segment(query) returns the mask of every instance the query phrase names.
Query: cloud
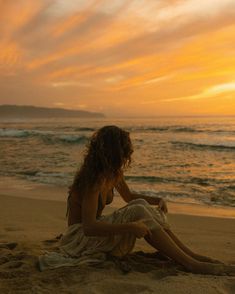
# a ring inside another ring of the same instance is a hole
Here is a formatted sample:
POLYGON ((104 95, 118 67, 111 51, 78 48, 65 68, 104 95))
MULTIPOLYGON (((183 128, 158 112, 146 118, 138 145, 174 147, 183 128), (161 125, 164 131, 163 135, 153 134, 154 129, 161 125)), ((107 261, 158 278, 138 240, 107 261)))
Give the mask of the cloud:
MULTIPOLYGON (((201 2, 194 0, 133 0, 129 1, 119 0, 110 1, 106 0, 76 0, 72 1, 52 0, 40 0, 36 1, 26 0, 10 1, 1 1, 0 40, 0 84, 4 86, 0 91, 0 102, 9 100, 14 101, 28 101, 33 93, 35 103, 57 103, 58 99, 65 104, 67 99, 75 104, 77 99, 82 97, 81 105, 101 105, 101 102, 113 105, 112 99, 118 99, 124 103, 134 103, 134 96, 140 104, 145 100, 146 106, 155 100, 154 96, 157 92, 161 98, 156 98, 157 101, 175 99, 180 96, 183 102, 188 100, 183 97, 195 97, 212 94, 213 86, 226 84, 226 80, 233 80, 235 62, 233 48, 235 40, 235 2, 231 0, 208 0, 201 2), (126 98, 121 98, 124 92, 126 98)), ((217 95, 224 94, 222 90, 217 88, 217 95)))
POLYGON ((209 98, 212 98, 219 95, 219 94, 223 94, 227 92, 235 92, 235 81, 216 85, 210 87, 195 95, 188 96, 184 97, 173 98, 167 99, 163 99, 159 101, 166 102, 178 101, 187 100, 185 101, 194 100, 209 98))
POLYGON ((52 86, 55 87, 89 87, 92 85, 88 83, 84 83, 75 81, 65 81, 63 82, 56 82, 52 83, 52 86))
POLYGON ((173 75, 170 75, 166 76, 162 76, 151 79, 144 82, 143 84, 148 84, 146 85, 151 84, 159 83, 159 82, 167 80, 173 77, 173 75))
POLYGON ((123 80, 124 78, 125 77, 121 75, 118 75, 110 77, 105 80, 107 83, 112 83, 110 84, 114 83, 117 83, 123 80))

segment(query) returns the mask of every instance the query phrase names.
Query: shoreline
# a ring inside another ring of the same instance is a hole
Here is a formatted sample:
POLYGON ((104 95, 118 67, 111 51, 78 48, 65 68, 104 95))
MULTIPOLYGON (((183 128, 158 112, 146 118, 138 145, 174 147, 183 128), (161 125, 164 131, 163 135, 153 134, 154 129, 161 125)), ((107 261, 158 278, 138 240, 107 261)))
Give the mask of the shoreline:
MULTIPOLYGON (((5 177, 1 176, 0 179, 0 195, 10 196, 29 199, 38 200, 53 201, 66 203, 67 198, 67 194, 68 188, 64 187, 28 181, 24 179, 20 179, 15 177, 5 177)), ((212 206, 204 204, 193 203, 175 202, 167 200, 168 209, 170 214, 177 214, 197 216, 202 216, 224 218, 228 218, 235 219, 235 207, 218 206, 220 205, 212 206)), ((126 205, 125 201, 118 195, 115 195, 113 202, 104 209, 116 209, 126 205)))

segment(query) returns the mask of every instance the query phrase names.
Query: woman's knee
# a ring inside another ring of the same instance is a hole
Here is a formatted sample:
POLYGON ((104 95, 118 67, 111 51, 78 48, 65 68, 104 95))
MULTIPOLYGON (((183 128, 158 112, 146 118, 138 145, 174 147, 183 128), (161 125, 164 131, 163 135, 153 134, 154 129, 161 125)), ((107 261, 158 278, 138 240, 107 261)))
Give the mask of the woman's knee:
POLYGON ((127 204, 130 205, 134 205, 132 204, 137 205, 140 204, 138 205, 148 206, 149 204, 145 199, 141 198, 137 198, 137 199, 132 200, 127 204))
POLYGON ((134 220, 138 220, 147 218, 151 217, 151 216, 145 206, 145 205, 138 203, 136 204, 132 204, 134 205, 129 206, 128 210, 133 219, 134 220))

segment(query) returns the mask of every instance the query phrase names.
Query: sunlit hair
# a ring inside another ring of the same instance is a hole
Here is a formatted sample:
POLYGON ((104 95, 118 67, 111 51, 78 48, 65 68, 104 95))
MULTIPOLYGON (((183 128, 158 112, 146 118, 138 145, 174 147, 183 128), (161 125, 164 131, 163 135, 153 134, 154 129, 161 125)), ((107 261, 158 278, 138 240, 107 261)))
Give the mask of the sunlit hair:
POLYGON ((96 187, 100 185, 105 181, 114 181, 118 179, 121 174, 123 169, 129 166, 131 162, 131 154, 133 153, 133 149, 131 141, 128 132, 116 126, 104 126, 93 134, 86 148, 84 160, 81 166, 75 176, 71 189, 80 190, 84 191, 88 187, 96 187))

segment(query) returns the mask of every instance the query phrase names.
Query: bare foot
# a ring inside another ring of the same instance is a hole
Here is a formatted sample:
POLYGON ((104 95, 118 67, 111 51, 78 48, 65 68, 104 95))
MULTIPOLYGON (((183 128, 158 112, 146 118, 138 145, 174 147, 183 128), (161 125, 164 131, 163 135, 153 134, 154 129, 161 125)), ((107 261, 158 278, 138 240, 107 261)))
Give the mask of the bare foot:
POLYGON ((224 275, 235 276, 235 265, 216 264, 209 263, 201 263, 201 265, 196 269, 195 273, 207 274, 218 275, 224 275))
POLYGON ((190 270, 194 273, 201 274, 218 275, 222 275, 226 274, 225 266, 222 264, 217 264, 205 262, 198 262, 198 265, 195 266, 190 270))
POLYGON ((235 265, 224 265, 224 268, 225 274, 232 276, 235 276, 235 265))
POLYGON ((199 261, 203 262, 207 262, 217 264, 224 264, 224 263, 220 261, 206 256, 196 255, 195 258, 199 261))

